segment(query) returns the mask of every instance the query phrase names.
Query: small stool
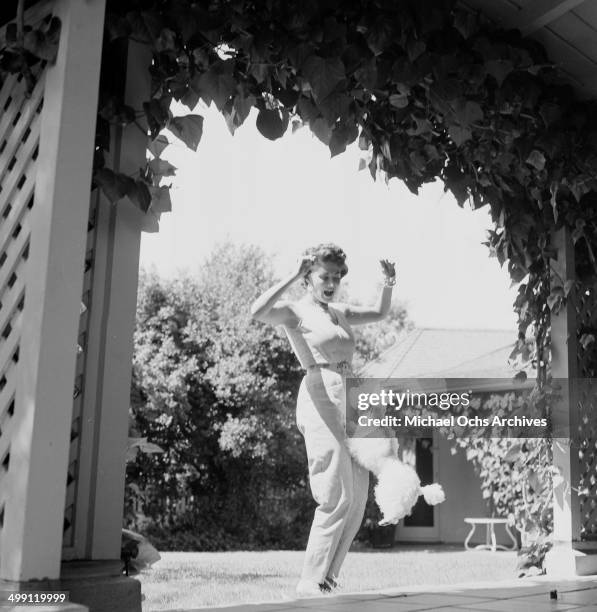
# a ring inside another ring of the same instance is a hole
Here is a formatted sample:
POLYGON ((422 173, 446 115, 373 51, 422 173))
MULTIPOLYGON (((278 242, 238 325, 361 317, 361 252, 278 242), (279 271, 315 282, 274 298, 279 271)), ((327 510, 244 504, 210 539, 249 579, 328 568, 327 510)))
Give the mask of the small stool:
POLYGON ((463 520, 472 526, 471 530, 465 539, 464 546, 466 550, 489 550, 493 552, 497 550, 515 550, 517 547, 517 542, 509 528, 508 519, 500 518, 472 518, 468 517, 463 520), (496 524, 503 524, 508 535, 514 544, 510 547, 500 545, 496 543, 495 529, 494 528, 496 524), (468 545, 476 529, 477 525, 486 525, 486 543, 475 546, 475 547, 468 545))

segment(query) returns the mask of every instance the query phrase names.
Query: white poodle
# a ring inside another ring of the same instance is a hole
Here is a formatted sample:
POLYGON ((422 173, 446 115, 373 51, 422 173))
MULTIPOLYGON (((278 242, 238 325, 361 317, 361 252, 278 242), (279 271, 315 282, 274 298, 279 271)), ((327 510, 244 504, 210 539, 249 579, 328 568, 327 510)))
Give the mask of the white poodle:
POLYGON ((381 428, 366 427, 367 437, 358 437, 359 429, 355 430, 355 437, 347 437, 347 445, 350 453, 358 463, 373 473, 378 480, 374 490, 375 500, 383 516, 380 525, 396 524, 401 519, 410 514, 421 493, 428 504, 433 505, 443 502, 446 498, 443 489, 440 484, 433 484, 422 487, 416 471, 409 465, 401 461, 398 457, 398 442, 391 431, 385 431, 381 428))

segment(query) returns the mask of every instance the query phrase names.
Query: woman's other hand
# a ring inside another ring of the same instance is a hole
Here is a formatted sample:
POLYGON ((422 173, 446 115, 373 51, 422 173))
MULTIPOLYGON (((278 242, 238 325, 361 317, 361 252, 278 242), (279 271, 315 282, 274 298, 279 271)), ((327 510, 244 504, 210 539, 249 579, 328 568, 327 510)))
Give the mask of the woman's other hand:
POLYGON ((383 274, 386 279, 390 281, 394 280, 396 276, 395 263, 390 261, 386 259, 382 259, 380 262, 382 269, 383 274))

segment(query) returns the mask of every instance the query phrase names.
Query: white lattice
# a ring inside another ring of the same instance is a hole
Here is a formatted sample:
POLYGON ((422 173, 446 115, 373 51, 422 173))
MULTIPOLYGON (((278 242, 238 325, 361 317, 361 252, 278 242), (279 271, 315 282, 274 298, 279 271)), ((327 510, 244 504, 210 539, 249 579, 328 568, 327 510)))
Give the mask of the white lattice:
MULTIPOLYGON (((70 447, 65 506, 63 541, 63 547, 68 550, 74 546, 74 540, 76 513, 76 499, 79 470, 81 419, 84 395, 85 363, 87 352, 87 343, 89 323, 89 311, 91 304, 91 293, 93 277, 93 268, 95 251, 97 198, 91 196, 87 232, 87 240, 84 270, 84 278, 81 305, 77 351, 77 358, 73 396, 73 409, 70 442, 70 447)), ((71 552, 65 550, 66 556, 70 556, 71 552)))
MULTIPOLYGON (((34 212, 34 196, 46 67, 44 62, 33 69, 36 84, 33 91, 27 95, 25 79, 18 75, 7 75, 0 87, 0 481, 10 468, 11 426, 14 413, 22 313, 26 298, 26 270, 31 232, 31 216, 34 212)), ((79 446, 79 440, 87 325, 93 263, 95 198, 91 198, 91 204, 85 265, 85 278, 81 306, 81 317, 79 331, 77 369, 74 383, 70 454, 68 470, 63 543, 65 547, 72 546, 73 528, 79 446)), ((44 0, 28 12, 28 23, 40 23, 51 18, 53 2, 44 0)), ((0 497, 0 529, 2 529, 5 505, 9 500, 0 497)))
MULTIPOLYGON (((0 321, 0 479, 8 471, 10 464, 11 436, 11 426, 15 408, 16 381, 22 313, 26 297, 25 274, 29 248, 30 228, 30 218, 32 213, 40 126, 40 114, 43 102, 44 66, 36 74, 37 83, 31 96, 27 98, 25 81, 21 76, 11 75, 5 80, 0 91, 0 321)), ((1 499, 0 504, 0 529, 2 524, 6 499, 1 499)))

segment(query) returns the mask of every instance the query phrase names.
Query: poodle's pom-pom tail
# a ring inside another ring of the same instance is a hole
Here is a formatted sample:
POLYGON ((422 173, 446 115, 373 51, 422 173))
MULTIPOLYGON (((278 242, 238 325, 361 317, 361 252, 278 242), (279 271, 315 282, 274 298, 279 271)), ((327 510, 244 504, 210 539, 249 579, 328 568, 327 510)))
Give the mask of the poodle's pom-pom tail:
POLYGON ((446 497, 443 489, 441 485, 434 483, 435 484, 428 485, 421 487, 421 493, 424 497, 426 503, 430 505, 436 505, 445 501, 446 497))

